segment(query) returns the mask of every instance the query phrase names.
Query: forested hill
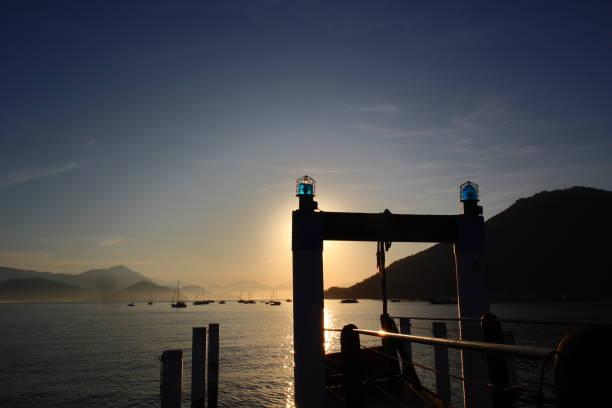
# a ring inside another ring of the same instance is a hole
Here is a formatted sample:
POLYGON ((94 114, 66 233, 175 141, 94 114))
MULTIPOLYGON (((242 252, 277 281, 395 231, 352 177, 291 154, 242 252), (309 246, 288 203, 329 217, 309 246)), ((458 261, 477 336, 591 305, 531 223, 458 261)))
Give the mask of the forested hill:
MULTIPOLYGON (((509 300, 588 299, 612 296, 612 258, 609 254, 609 235, 612 231, 612 192, 586 187, 574 187, 569 189, 540 192, 531 197, 519 199, 507 209, 486 221, 485 225, 487 242, 487 265, 492 299, 509 300)), ((431 297, 456 297, 454 263, 451 244, 438 244, 426 250, 395 262, 387 267, 389 297, 423 299, 431 297)), ((380 298, 380 276, 376 274, 348 288, 331 287, 326 292, 326 298, 339 298, 351 296, 363 298, 380 298)))

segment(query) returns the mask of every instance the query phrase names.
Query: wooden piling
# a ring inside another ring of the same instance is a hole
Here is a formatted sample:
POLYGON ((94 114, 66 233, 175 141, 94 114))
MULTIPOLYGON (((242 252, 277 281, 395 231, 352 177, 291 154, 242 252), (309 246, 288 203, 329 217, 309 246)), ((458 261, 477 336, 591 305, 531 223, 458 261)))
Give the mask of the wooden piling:
POLYGON ((357 328, 354 324, 350 324, 343 327, 341 335, 341 349, 343 373, 343 386, 345 403, 347 407, 359 408, 364 406, 363 387, 361 382, 360 363, 360 352, 361 354, 359 334, 352 330, 357 328))
MULTIPOLYGON (((502 356, 488 355, 487 360, 489 376, 489 382, 497 387, 492 392, 493 404, 494 408, 512 408, 514 404, 512 396, 507 390, 510 385, 506 358, 502 356)), ((494 314, 488 313, 482 317, 481 322, 483 334, 483 341, 491 343, 503 343, 503 335, 500 322, 494 314)))
MULTIPOLYGON (((506 363, 507 361, 508 376, 509 382, 509 386, 513 386, 518 384, 518 373, 517 366, 515 358, 507 358, 506 363)), ((503 331, 503 344, 514 345, 516 344, 514 332, 510 331, 503 331)), ((515 401, 512 401, 512 407, 517 405, 515 401)))
POLYGON ((209 334, 208 357, 208 408, 216 408, 218 401, 218 387, 219 365, 219 323, 210 323, 208 330, 209 334))
MULTIPOLYGON (((411 322, 410 318, 400 317, 400 333, 402 334, 411 335, 411 322)), ((407 356, 408 361, 412 362, 412 351, 411 342, 402 342, 403 344, 404 350, 407 356)), ((407 363, 403 363, 403 365, 405 364, 407 363)))
MULTIPOLYGON (((448 348, 440 345, 434 345, 434 357, 436 373, 436 389, 437 395, 449 404, 451 404, 451 398, 450 377, 442 373, 449 373, 449 365, 448 348)), ((447 330, 446 323, 442 322, 433 322, 432 326, 433 330, 433 336, 439 338, 447 338, 447 330)))
POLYGON ((160 388, 161 398, 161 408, 181 408, 182 379, 183 369, 183 350, 167 350, 162 353, 161 360, 162 367, 161 370, 160 388))
POLYGON ((205 408, 205 392, 206 388, 205 384, 206 376, 205 372, 206 364, 206 327, 194 327, 192 337, 192 366, 191 389, 191 408, 205 408))

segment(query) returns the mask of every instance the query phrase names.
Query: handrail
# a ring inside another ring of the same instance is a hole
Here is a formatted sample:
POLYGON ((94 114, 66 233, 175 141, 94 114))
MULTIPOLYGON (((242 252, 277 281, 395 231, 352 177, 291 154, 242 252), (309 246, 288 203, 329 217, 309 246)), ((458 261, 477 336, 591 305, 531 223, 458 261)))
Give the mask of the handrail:
MULTIPOLYGON (((461 340, 457 340, 400 334, 387 332, 382 330, 373 330, 353 329, 353 331, 362 334, 372 336, 395 339, 423 344, 444 346, 455 349, 475 351, 534 360, 545 361, 549 359, 553 354, 554 350, 544 348, 528 346, 512 345, 475 341, 461 340)), ((328 331, 341 331, 341 329, 326 329, 328 331)))
MULTIPOLYGON (((530 320, 518 319, 507 319, 499 318, 498 322, 509 323, 532 324, 552 325, 586 327, 602 327, 607 326, 610 324, 602 323, 593 323, 561 321, 530 320)), ((482 319, 478 317, 454 318, 448 318, 442 317, 438 318, 434 317, 419 317, 397 316, 389 316, 395 319, 407 318, 413 320, 445 321, 479 321, 482 319)))

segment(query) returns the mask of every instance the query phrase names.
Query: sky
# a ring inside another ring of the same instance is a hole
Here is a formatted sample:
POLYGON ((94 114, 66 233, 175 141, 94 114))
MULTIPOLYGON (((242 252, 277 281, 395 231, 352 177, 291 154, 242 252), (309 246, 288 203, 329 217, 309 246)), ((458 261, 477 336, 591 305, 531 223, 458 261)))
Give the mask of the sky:
MULTIPOLYGON (((291 281, 291 211, 296 208, 295 179, 305 174, 316 178, 319 207, 326 211, 452 214, 461 212, 457 188, 468 179, 479 184, 485 217, 491 217, 519 199, 541 191, 581 185, 612 190, 612 4, 605 1, 511 1, 501 2, 313 1, 6 1, 0 7, 0 265, 45 271, 74 273, 121 264, 156 279, 207 285, 249 280, 275 285, 291 281)), ((324 243, 325 286, 353 284, 376 272, 375 243, 324 243)), ((424 244, 394 244, 386 258, 390 262, 426 248, 424 244)))

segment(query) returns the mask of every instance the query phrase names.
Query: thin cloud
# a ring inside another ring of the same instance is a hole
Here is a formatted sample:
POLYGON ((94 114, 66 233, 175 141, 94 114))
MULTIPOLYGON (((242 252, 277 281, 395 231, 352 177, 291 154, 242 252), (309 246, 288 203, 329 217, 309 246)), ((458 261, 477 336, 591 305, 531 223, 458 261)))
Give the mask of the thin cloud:
POLYGON ((379 105, 361 106, 349 106, 345 107, 344 112, 369 112, 390 113, 395 113, 399 111, 400 107, 395 105, 385 104, 377 104, 379 105))
POLYGON ((110 239, 99 242, 97 244, 98 247, 107 247, 116 245, 127 241, 127 239, 123 238, 117 238, 113 239, 110 239))
POLYGON ((45 179, 71 171, 78 169, 81 165, 71 162, 60 166, 20 170, 14 171, 3 178, 0 179, 0 189, 4 189, 27 182, 34 180, 45 179))
POLYGON ((385 139, 399 139, 408 138, 425 137, 449 133, 453 129, 445 128, 438 128, 420 129, 410 130, 395 128, 381 126, 364 123, 355 123, 354 127, 369 133, 376 138, 385 139))
POLYGON ((107 259, 86 259, 67 258, 46 252, 0 252, 0 265, 24 269, 30 269, 40 271, 46 271, 60 273, 70 273, 81 272, 88 269, 97 268, 106 268, 113 265, 148 266, 154 265, 153 261, 146 259, 124 259, 122 258, 109 260, 107 259))
POLYGON ((230 166, 234 167, 238 166, 251 169, 266 170, 272 171, 278 173, 283 173, 291 175, 312 174, 322 175, 337 174, 345 174, 357 172, 359 169, 329 167, 305 166, 294 166, 264 162, 237 160, 204 160, 196 162, 202 165, 214 167, 226 166, 230 166))

